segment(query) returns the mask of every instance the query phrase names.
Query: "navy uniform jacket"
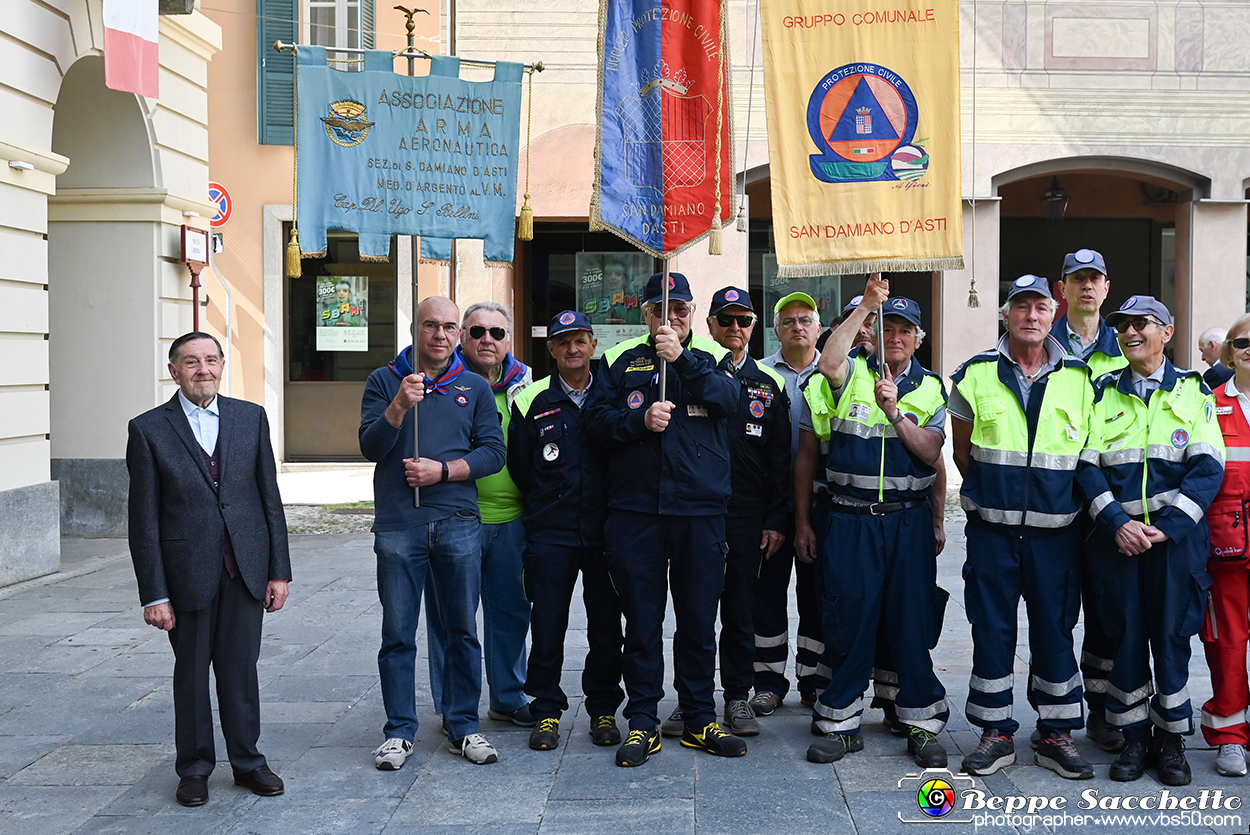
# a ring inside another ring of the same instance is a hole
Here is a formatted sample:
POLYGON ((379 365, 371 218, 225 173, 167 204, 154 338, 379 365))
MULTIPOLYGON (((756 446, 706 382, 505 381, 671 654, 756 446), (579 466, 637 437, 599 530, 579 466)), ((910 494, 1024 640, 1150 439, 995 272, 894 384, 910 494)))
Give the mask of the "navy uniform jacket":
POLYGON ((625 342, 606 353, 600 365, 603 386, 588 399, 586 412, 592 436, 607 446, 609 457, 607 487, 609 507, 634 512, 667 515, 720 515, 726 512, 730 489, 728 422, 737 412, 740 386, 728 368, 728 352, 706 339, 689 338, 681 355, 668 366, 666 397, 675 407, 665 432, 655 434, 644 426, 644 416, 650 405, 658 400, 660 362, 650 335, 625 342))
MULTIPOLYGON (((550 377, 532 384, 514 400, 508 434, 507 467, 512 480, 526 497, 526 508, 523 518, 527 537, 531 542, 571 547, 586 546, 603 547, 603 525, 606 517, 605 478, 607 459, 606 449, 591 438, 585 427, 585 415, 564 390, 553 373, 550 377)), ((596 374, 592 379, 587 401, 601 385, 601 378, 596 374)))
POLYGON ((790 452, 791 440, 790 407, 784 383, 748 355, 742 366, 734 372, 739 382, 740 392, 737 414, 730 424, 729 434, 732 476, 732 492, 728 510, 733 516, 764 516, 764 529, 784 531, 792 508, 792 488, 790 452))

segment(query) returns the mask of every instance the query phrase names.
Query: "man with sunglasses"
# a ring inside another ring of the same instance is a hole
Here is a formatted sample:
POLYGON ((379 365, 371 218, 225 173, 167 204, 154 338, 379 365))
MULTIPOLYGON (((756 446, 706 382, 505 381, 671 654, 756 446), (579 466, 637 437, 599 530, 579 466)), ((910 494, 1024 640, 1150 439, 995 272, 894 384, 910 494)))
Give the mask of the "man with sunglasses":
MULTIPOLYGON (((522 560, 524 548, 523 497, 506 468, 477 480, 477 494, 481 517, 481 603, 483 615, 483 647, 489 695, 489 718, 528 728, 536 725, 524 692, 526 669, 526 637, 529 629, 530 607, 525 595, 522 579, 522 560)), ((493 393, 500 425, 506 438, 514 399, 533 381, 530 368, 514 358, 510 351, 511 313, 496 302, 479 302, 466 309, 455 355, 471 372, 486 380, 493 393)), ((430 595, 436 602, 427 608, 429 662, 433 694, 438 694, 443 675, 446 642, 439 626, 437 596, 430 595)), ((435 695, 436 711, 441 704, 435 695)))
POLYGON ((728 352, 712 341, 691 336, 695 307, 687 278, 680 273, 654 274, 646 285, 644 314, 650 335, 625 341, 605 353, 600 370, 604 382, 587 403, 589 431, 608 448, 608 515, 604 532, 609 570, 626 620, 623 672, 628 698, 624 712, 630 731, 615 755, 617 766, 640 766, 661 747, 658 706, 663 694, 663 622, 670 583, 677 623, 676 652, 682 658, 675 675, 684 728, 680 744, 723 756, 744 756, 746 743, 723 730, 715 720, 716 611, 723 587, 726 564, 725 514, 730 493, 729 424, 738 411, 740 388, 729 367, 728 352), (669 306, 663 309, 663 279, 669 279, 669 306), (666 400, 659 400, 660 374, 666 374, 666 400))
MULTIPOLYGON (((1108 294, 1110 284, 1103 256, 1097 251, 1083 248, 1064 256, 1060 286, 1068 310, 1052 324, 1051 334, 1068 353, 1089 365, 1094 380, 1127 364, 1111 327, 1103 320, 1100 309, 1108 294)), ((1089 569, 1089 559, 1083 559, 1081 569, 1084 634, 1080 663, 1087 706, 1086 736, 1104 751, 1118 753, 1124 746, 1123 736, 1118 728, 1106 725, 1105 713, 1107 676, 1112 664, 1113 648, 1102 623, 1098 592, 1089 569)), ((1092 521, 1082 514, 1083 542, 1087 542, 1092 521)), ((1031 741, 1035 748, 1040 738, 1035 732, 1031 741)))
POLYGON ((414 345, 404 348, 392 363, 373 371, 365 385, 359 434, 361 453, 374 463, 375 518, 374 527, 378 593, 382 608, 382 644, 377 658, 386 715, 385 743, 373 752, 377 769, 397 771, 411 754, 418 725, 415 691, 416 634, 421 600, 427 574, 436 578, 427 597, 427 622, 438 620, 446 632, 448 667, 444 681, 431 688, 448 733, 450 750, 477 764, 497 763, 497 752, 480 732, 478 709, 481 687, 481 654, 475 617, 481 582, 480 516, 475 480, 500 470, 505 464, 505 444, 488 383, 468 371, 454 354, 458 309, 448 298, 435 297, 424 300, 417 309, 414 345), (420 447, 414 455, 413 419, 419 420, 420 447), (438 605, 442 616, 431 619, 428 607, 438 605), (413 486, 420 488, 420 506, 414 506, 413 486))
MULTIPOLYGON (((714 293, 706 323, 715 342, 730 352, 730 362, 740 387, 738 412, 728 425, 732 489, 726 519, 727 560, 720 612, 719 666, 725 701, 723 717, 726 729, 738 736, 758 735, 760 727, 748 702, 753 681, 755 638, 752 615, 756 584, 763 560, 773 557, 784 542, 790 511, 790 410, 784 382, 779 374, 756 362, 747 352, 757 318, 748 291, 728 286, 714 293)), ((680 707, 661 725, 664 736, 679 736, 685 731, 680 707)), ((675 653, 675 667, 681 657, 675 653)))
POLYGON ((1176 368, 1163 353, 1174 332, 1170 311, 1151 296, 1132 296, 1108 318, 1129 366, 1101 378, 1088 442, 1080 457, 1078 476, 1096 523, 1089 547, 1091 570, 1102 594, 1104 620, 1115 651, 1107 689, 1107 722, 1122 731, 1126 743, 1110 770, 1111 779, 1123 782, 1138 780, 1153 763, 1164 785, 1185 786, 1192 780, 1181 735, 1193 734, 1192 708, 1187 688, 1191 637, 1200 630, 1211 580, 1206 568, 1211 539, 1206 514, 1222 483, 1225 449, 1212 395, 1196 371, 1176 368))
MULTIPOLYGON (((789 612, 788 599, 792 565, 794 569, 798 616, 795 676, 802 703, 810 707, 829 680, 819 673, 824 645, 821 636, 819 603, 815 589, 815 568, 811 565, 794 559, 794 519, 792 513, 787 515, 782 532, 786 540, 777 552, 765 558, 759 570, 752 616, 755 630, 754 673, 755 694, 750 701, 751 710, 758 716, 770 716, 781 704, 789 689, 785 671, 789 649, 789 612)), ((778 351, 760 361, 761 368, 776 372, 782 379, 790 409, 789 484, 793 483, 793 465, 798 448, 804 386, 815 371, 820 354, 815 341, 820 329, 817 301, 805 292, 793 292, 779 299, 774 306, 773 323, 780 345, 778 351)))

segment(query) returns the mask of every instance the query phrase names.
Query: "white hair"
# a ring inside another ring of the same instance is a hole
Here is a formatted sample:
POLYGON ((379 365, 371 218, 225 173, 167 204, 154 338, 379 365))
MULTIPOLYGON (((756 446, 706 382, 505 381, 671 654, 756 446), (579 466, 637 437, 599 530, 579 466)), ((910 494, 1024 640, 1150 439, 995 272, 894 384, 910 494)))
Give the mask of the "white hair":
MULTIPOLYGON (((1006 316, 1012 304, 1011 300, 1007 300, 999 309, 1000 318, 1006 325, 1006 316)), ((1058 309, 1058 303, 1054 298, 1049 298, 1052 316, 1058 309)))
POLYGON ((507 307, 499 303, 492 301, 482 301, 474 304, 467 308, 462 319, 462 327, 466 325, 471 316, 476 312, 480 310, 485 310, 500 313, 505 319, 508 331, 512 331, 512 319, 511 314, 507 307))
POLYGON ((1226 341, 1228 335, 1225 329, 1217 327, 1211 327, 1202 332, 1199 338, 1199 343, 1203 345, 1212 344, 1219 345, 1226 341))

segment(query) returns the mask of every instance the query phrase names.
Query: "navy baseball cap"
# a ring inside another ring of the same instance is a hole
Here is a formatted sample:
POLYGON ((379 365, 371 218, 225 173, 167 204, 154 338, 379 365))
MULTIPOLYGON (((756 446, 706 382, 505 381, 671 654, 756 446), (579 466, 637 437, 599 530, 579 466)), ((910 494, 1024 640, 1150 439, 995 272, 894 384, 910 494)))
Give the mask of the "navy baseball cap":
POLYGON ((1131 318, 1152 316, 1165 325, 1173 325, 1173 318, 1165 305, 1152 296, 1140 295, 1135 295, 1126 300, 1118 310, 1109 314, 1105 318, 1107 324, 1113 327, 1121 320, 1131 318))
POLYGON ((921 312, 918 304, 912 300, 900 297, 890 297, 878 311, 885 316, 897 316, 903 318, 917 327, 921 327, 921 312))
POLYGON ((1017 278, 1012 284, 1007 296, 1008 301, 1023 293, 1033 293, 1053 299, 1049 280, 1040 276, 1029 274, 1017 278))
POLYGON ((732 286, 721 289, 713 295, 708 315, 715 315, 727 307, 738 306, 754 312, 752 300, 747 291, 732 286))
POLYGON ((1107 273, 1104 258, 1099 252, 1089 249, 1080 249, 1073 253, 1069 253, 1064 257, 1063 272, 1064 277, 1070 274, 1083 269, 1092 269, 1105 276, 1107 273))
MULTIPOLYGON (((689 282, 683 274, 675 272, 669 272, 669 300, 693 301, 693 296, 690 289, 689 282)), ((655 273, 648 280, 645 290, 646 303, 651 304, 663 302, 662 273, 655 273)))
POLYGON ((553 317, 548 328, 548 335, 549 339, 564 333, 574 331, 582 331, 594 333, 589 317, 583 313, 570 310, 565 310, 553 317))
POLYGON ((863 294, 853 297, 843 308, 841 314, 844 317, 857 308, 863 299, 863 294))

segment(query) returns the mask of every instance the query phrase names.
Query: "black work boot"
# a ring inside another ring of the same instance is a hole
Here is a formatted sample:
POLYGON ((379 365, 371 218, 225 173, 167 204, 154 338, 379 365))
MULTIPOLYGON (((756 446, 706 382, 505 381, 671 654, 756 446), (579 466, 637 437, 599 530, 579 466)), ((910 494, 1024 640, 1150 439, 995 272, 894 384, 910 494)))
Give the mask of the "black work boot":
POLYGON ((1191 783, 1192 773, 1184 754, 1184 743, 1181 734, 1164 731, 1155 727, 1153 751, 1156 762, 1157 773, 1160 781, 1169 786, 1183 786, 1191 783))
POLYGON ((1148 768, 1153 762, 1154 757, 1151 751, 1150 738, 1144 737, 1126 738, 1124 747, 1110 769, 1110 777, 1113 781, 1122 782, 1130 782, 1140 779, 1148 768))

